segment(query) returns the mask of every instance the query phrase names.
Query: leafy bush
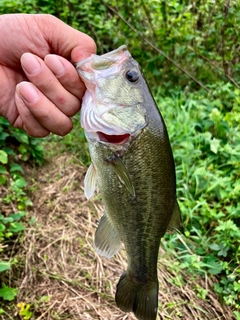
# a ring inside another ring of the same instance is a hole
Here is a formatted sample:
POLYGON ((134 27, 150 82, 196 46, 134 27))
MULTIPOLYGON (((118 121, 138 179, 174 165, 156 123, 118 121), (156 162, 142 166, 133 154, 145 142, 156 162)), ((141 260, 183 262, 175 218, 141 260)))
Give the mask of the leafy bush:
POLYGON ((1 254, 0 265, 0 277, 1 281, 0 292, 0 296, 3 300, 10 301, 14 299, 18 291, 16 288, 12 288, 5 284, 5 273, 10 269, 12 265, 18 262, 8 254, 8 248, 21 232, 24 231, 23 219, 27 214, 27 207, 32 205, 26 193, 27 183, 23 177, 24 171, 21 163, 25 161, 33 161, 39 164, 43 164, 43 148, 40 143, 40 139, 35 139, 30 137, 24 132, 18 129, 12 128, 4 118, 0 117, 0 189, 2 196, 2 206, 0 210, 0 250, 1 254), (4 211, 4 204, 11 204, 16 211, 10 213, 4 211))
POLYGON ((239 298, 240 292, 240 228, 240 207, 239 203, 240 193, 239 167, 240 149, 240 90, 235 89, 235 100, 231 112, 226 112, 224 107, 220 100, 211 101, 201 96, 201 92, 193 94, 187 98, 181 93, 168 98, 157 95, 158 104, 166 120, 175 158, 178 188, 178 196, 182 210, 187 239, 187 247, 179 240, 179 236, 173 236, 169 246, 173 248, 178 248, 181 253, 175 256, 181 260, 180 267, 187 268, 190 273, 210 274, 219 275, 219 283, 215 283, 215 290, 227 304, 240 308, 239 298))

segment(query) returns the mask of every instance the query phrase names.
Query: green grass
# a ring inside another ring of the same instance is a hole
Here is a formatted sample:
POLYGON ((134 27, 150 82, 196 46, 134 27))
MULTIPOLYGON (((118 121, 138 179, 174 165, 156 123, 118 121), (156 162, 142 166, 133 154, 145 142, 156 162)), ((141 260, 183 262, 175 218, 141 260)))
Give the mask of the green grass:
POLYGON ((186 98, 182 92, 172 97, 165 97, 157 94, 156 99, 166 122, 171 142, 176 165, 177 183, 177 192, 182 212, 186 238, 184 238, 184 243, 180 241, 178 236, 165 236, 168 241, 165 245, 175 251, 176 258, 181 262, 179 268, 187 269, 190 274, 200 274, 204 276, 208 274, 218 275, 219 283, 215 284, 215 290, 223 301, 234 308, 239 309, 240 280, 240 232, 239 228, 240 218, 240 207, 239 203, 240 193, 240 168, 239 164, 240 154, 240 123, 239 119, 240 109, 240 91, 235 89, 235 102, 231 110, 226 110, 221 99, 212 101, 199 93, 192 94, 186 98))

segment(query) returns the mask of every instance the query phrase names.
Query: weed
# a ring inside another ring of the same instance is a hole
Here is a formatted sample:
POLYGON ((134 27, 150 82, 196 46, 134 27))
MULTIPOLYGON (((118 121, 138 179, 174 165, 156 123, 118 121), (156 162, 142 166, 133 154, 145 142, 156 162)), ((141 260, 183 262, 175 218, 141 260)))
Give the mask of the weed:
POLYGON ((30 304, 26 304, 23 302, 21 302, 17 304, 17 306, 19 309, 19 314, 22 318, 23 320, 27 320, 31 319, 33 313, 31 312, 33 311, 30 311, 31 306, 30 304))

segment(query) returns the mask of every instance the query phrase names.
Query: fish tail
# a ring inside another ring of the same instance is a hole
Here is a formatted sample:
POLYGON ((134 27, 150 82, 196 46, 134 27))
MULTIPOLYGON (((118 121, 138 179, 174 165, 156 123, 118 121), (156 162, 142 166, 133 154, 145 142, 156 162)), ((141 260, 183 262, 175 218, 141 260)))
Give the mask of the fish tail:
POLYGON ((121 277, 118 283, 117 288, 115 299, 117 305, 122 311, 127 312, 134 312, 134 313, 138 320, 155 320, 157 315, 158 305, 158 279, 154 282, 147 282, 145 283, 133 281, 128 275, 128 272, 125 272, 121 277))

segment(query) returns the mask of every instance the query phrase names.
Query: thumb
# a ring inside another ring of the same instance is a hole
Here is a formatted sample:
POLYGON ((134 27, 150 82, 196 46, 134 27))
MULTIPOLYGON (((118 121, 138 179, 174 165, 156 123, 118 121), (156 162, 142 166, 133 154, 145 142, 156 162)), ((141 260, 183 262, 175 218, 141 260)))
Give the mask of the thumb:
POLYGON ((63 22, 59 19, 53 16, 49 15, 42 15, 42 26, 45 30, 44 31, 45 37, 53 52, 64 57, 65 58, 74 62, 79 61, 91 55, 92 54, 96 53, 96 45, 93 39, 89 36, 71 27, 63 22))

